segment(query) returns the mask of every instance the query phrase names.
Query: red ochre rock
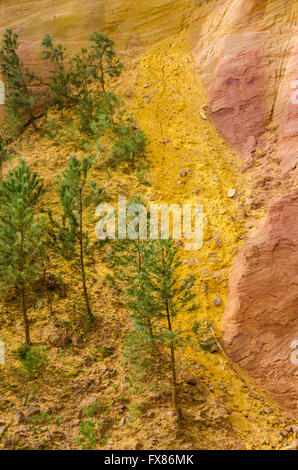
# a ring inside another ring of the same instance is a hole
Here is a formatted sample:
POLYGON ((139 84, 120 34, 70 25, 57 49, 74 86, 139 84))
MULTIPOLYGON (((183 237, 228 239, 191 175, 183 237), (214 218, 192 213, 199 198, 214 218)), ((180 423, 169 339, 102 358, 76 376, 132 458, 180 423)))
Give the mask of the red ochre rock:
POLYGON ((223 339, 225 348, 230 358, 236 362, 261 384, 280 404, 292 414, 298 416, 298 366, 293 359, 293 342, 298 339, 298 188, 270 206, 267 216, 240 254, 234 266, 230 280, 230 290, 223 323, 223 339))

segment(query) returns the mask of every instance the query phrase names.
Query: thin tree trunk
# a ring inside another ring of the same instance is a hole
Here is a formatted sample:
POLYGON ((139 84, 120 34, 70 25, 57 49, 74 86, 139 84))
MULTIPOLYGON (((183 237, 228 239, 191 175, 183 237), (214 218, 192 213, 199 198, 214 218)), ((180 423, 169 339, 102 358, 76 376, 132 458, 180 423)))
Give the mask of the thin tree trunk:
MULTIPOLYGON (((179 397, 177 380, 176 369, 175 352, 173 340, 171 337, 170 347, 171 357, 171 370, 172 374, 173 394, 173 399, 175 410, 177 414, 179 422, 182 418, 182 413, 181 409, 179 405, 179 397)), ((172 333, 172 327, 170 313, 168 300, 166 300, 166 311, 168 326, 169 331, 172 333)))
POLYGON ((150 319, 151 318, 147 318, 148 329, 151 342, 153 343, 154 342, 154 338, 152 326, 150 319))
MULTIPOLYGON (((31 345, 30 336, 30 329, 29 320, 27 314, 27 309, 25 295, 25 286, 23 285, 20 290, 21 302, 21 306, 23 315, 25 331, 25 337, 26 345, 29 346, 31 345)), ((22 224, 21 233, 21 243, 20 247, 21 255, 21 260, 20 272, 24 272, 24 228, 22 224)))
POLYGON ((21 302, 22 310, 24 321, 25 331, 25 335, 26 345, 29 346, 31 345, 30 336, 30 331, 29 320, 27 315, 27 311, 25 297, 25 289, 23 288, 21 288, 21 302))
MULTIPOLYGON (((47 285, 45 285, 47 298, 47 306, 49 307, 50 315, 53 316, 54 312, 53 313, 52 301, 52 297, 48 289, 47 285)), ((47 273, 45 264, 43 254, 41 249, 40 248, 41 264, 42 262, 43 273, 45 281, 46 281, 46 275, 47 273)))
POLYGON ((105 98, 107 98, 107 94, 105 89, 105 85, 104 72, 102 62, 100 66, 101 74, 101 83, 103 92, 105 96, 105 98))
MULTIPOLYGON (((139 245, 139 237, 136 245, 137 247, 137 260, 139 268, 140 271, 142 268, 142 258, 139 245)), ((149 333, 150 338, 152 345, 154 342, 154 338, 152 324, 150 318, 147 318, 148 331, 149 333)))
POLYGON ((82 217, 83 213, 82 202, 82 189, 80 189, 80 243, 80 257, 81 271, 83 290, 86 308, 88 316, 91 322, 94 322, 94 316, 91 310, 86 282, 86 278, 84 261, 83 242, 83 224, 82 217))

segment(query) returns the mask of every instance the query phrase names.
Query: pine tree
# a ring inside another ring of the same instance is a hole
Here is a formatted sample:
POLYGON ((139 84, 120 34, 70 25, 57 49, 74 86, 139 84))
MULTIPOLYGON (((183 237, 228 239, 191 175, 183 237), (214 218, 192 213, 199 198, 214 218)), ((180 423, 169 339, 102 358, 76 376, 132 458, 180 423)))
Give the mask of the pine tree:
POLYGON ((175 246, 172 239, 164 240, 160 239, 146 244, 142 254, 143 260, 144 272, 150 281, 148 286, 157 308, 165 324, 161 330, 160 335, 160 340, 170 351, 170 359, 173 394, 173 401, 178 418, 181 419, 182 415, 177 377, 176 351, 183 343, 183 332, 176 325, 177 316, 194 310, 198 307, 192 302, 195 297, 193 290, 195 279, 192 275, 182 281, 180 278, 178 271, 182 264, 178 258, 178 247, 175 246))
MULTIPOLYGON (((182 281, 178 274, 181 263, 178 258, 178 247, 174 245, 172 238, 167 240, 157 239, 159 240, 127 242, 126 254, 121 260, 125 268, 126 276, 119 276, 119 268, 115 268, 116 276, 130 286, 126 291, 129 299, 126 305, 132 313, 131 318, 133 325, 133 331, 128 338, 131 357, 133 361, 137 358, 142 358, 149 353, 152 360, 155 353, 161 354, 161 349, 148 349, 148 343, 154 344, 170 350, 170 358, 171 378, 173 394, 173 402, 178 418, 182 417, 177 376, 176 349, 184 343, 183 333, 176 325, 177 316, 194 310, 198 307, 192 302, 195 296, 193 290, 195 279, 192 275, 182 281)), ((119 265, 119 256, 115 256, 115 262, 119 265)))
POLYGON ((49 78, 49 83, 45 82, 42 78, 39 79, 41 84, 49 86, 54 95, 54 102, 62 107, 70 105, 78 102, 78 96, 74 96, 70 86, 74 79, 71 66, 71 59, 67 54, 66 50, 61 44, 55 45, 51 36, 47 34, 41 43, 42 49, 42 58, 45 60, 49 60, 54 66, 53 70, 51 70, 49 78))
POLYGON ((106 83, 106 76, 112 77, 116 77, 120 75, 123 67, 123 64, 115 61, 116 55, 114 48, 114 43, 109 37, 105 35, 100 32, 93 32, 90 37, 90 42, 92 43, 91 50, 91 54, 92 60, 94 64, 93 71, 93 77, 99 80, 103 93, 107 98, 106 83))
POLYGON ((9 172, 7 179, 3 180, 1 185, 0 204, 1 202, 0 213, 0 287, 2 291, 11 288, 15 288, 23 316, 24 323, 26 344, 30 346, 30 325, 27 312, 28 311, 27 298, 31 284, 35 281, 40 270, 40 247, 45 225, 45 216, 36 216, 34 212, 41 196, 45 192, 42 180, 36 174, 31 172, 25 161, 21 160, 18 166, 9 172))
POLYGON ((69 105, 78 104, 87 99, 90 93, 90 85, 96 80, 100 81, 101 88, 106 100, 110 101, 110 96, 106 89, 106 76, 113 77, 120 75, 123 65, 116 61, 116 55, 113 41, 106 36, 99 32, 93 32, 89 39, 92 44, 89 49, 83 47, 80 52, 74 56, 67 55, 67 49, 60 44, 55 44, 53 39, 48 33, 41 43, 42 49, 42 58, 49 61, 53 64, 54 68, 51 72, 48 84, 44 79, 39 78, 41 84, 49 86, 55 96, 57 102, 61 105, 69 105))
POLYGON ((26 123, 32 124, 35 130, 37 130, 33 108, 39 97, 32 92, 32 88, 35 84, 35 77, 21 62, 17 52, 19 46, 18 37, 12 30, 8 29, 4 35, 0 52, 0 71, 5 82, 5 106, 7 118, 11 130, 17 137, 23 124, 26 123))
POLYGON ((90 180, 90 173, 93 167, 93 162, 85 156, 80 162, 77 156, 72 156, 67 169, 63 172, 58 191, 63 211, 63 218, 61 223, 57 225, 58 229, 57 239, 61 247, 61 252, 65 259, 73 261, 75 268, 79 267, 81 275, 81 280, 83 291, 83 295, 86 307, 86 311, 90 322, 94 322, 94 315, 91 308, 87 285, 86 260, 90 258, 96 242, 92 243, 89 237, 84 221, 84 214, 91 205, 101 203, 105 198, 105 194, 103 188, 98 188, 96 182, 90 180))
POLYGON ((141 377, 145 377, 147 373, 151 370, 154 364, 154 356, 157 345, 158 336, 155 327, 155 321, 159 319, 160 315, 148 285, 148 278, 142 269, 143 261, 142 255, 144 242, 138 239, 136 240, 115 241, 111 254, 108 259, 108 264, 113 268, 114 276, 109 275, 108 280, 114 287, 117 283, 122 292, 121 297, 126 307, 130 313, 131 328, 126 337, 124 352, 125 358, 130 362, 133 367, 134 373, 141 377))

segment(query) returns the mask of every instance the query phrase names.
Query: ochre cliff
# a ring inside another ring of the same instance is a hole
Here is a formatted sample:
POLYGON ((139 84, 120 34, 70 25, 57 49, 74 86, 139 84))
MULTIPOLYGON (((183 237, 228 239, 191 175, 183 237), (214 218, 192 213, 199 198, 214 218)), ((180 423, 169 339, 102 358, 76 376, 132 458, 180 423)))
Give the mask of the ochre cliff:
POLYGON ((298 338, 297 308, 298 302, 298 191, 297 189, 270 206, 268 213, 264 221, 250 239, 235 264, 230 281, 230 297, 226 308, 224 342, 231 358, 236 361, 254 377, 260 380, 263 386, 268 390, 291 412, 298 413, 297 365, 291 359, 291 346, 298 338))
MULTIPOLYGON (((230 269, 241 240, 250 236, 232 270, 229 295, 223 325, 224 343, 231 358, 256 379, 291 413, 297 413, 297 366, 290 362, 290 342, 298 337, 298 276, 297 185, 298 106, 291 99, 293 82, 298 79, 298 0, 220 0, 207 2, 203 0, 155 0, 151 1, 95 0, 43 0, 39 1, 1 0, 0 5, 0 35, 8 26, 18 32, 23 41, 21 51, 24 63, 40 64, 38 49, 42 36, 49 33, 75 51, 85 44, 91 30, 102 30, 111 35, 126 57, 139 57, 141 66, 133 63, 131 76, 142 85, 136 100, 142 103, 142 110, 134 102, 139 121, 152 141, 152 151, 159 152, 154 165, 156 187, 151 189, 174 203, 177 196, 188 201, 196 199, 190 193, 198 187, 175 186, 185 162, 205 177, 199 184, 207 214, 205 249, 197 255, 201 270, 202 304, 217 326, 224 310, 226 270, 230 269), (224 246, 220 256, 224 261, 208 285, 208 277, 214 265, 213 251, 221 246, 222 237, 224 246), (242 173, 238 171, 236 154, 227 149, 220 137, 239 151, 242 173), (228 200, 226 194, 232 183, 241 196, 235 201, 228 200), (196 72, 199 85, 203 80, 206 96, 194 82, 189 67, 196 72), (179 44, 185 40, 183 54, 171 38, 182 33, 179 44), (224 302, 219 309, 212 304, 219 290, 224 302), (254 234, 249 235, 261 215, 265 217, 254 234), (159 50, 151 49, 157 43, 162 45, 159 50), (178 82, 185 73, 185 83, 178 82), (166 187, 166 181, 171 181, 172 187, 166 187), (209 148, 204 139, 211 139, 209 148), (214 179, 214 166, 218 173, 214 179)), ((129 97, 132 80, 125 89, 129 97)))

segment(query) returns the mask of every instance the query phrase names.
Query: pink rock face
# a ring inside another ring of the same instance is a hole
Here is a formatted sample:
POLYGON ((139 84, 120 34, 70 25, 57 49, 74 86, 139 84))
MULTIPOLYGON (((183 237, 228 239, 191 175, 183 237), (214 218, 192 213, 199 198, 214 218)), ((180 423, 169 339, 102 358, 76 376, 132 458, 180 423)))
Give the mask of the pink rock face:
POLYGON ((295 355, 293 349, 294 342, 298 340, 298 188, 275 203, 271 205, 266 218, 237 259, 230 280, 230 294, 224 318, 223 329, 223 338, 225 347, 230 357, 255 378, 273 395, 284 408, 294 415, 298 416, 298 364, 294 361, 295 355))
POLYGON ((193 52, 201 69, 210 104, 209 115, 221 135, 247 157, 247 139, 254 137, 262 151, 268 148, 266 141, 272 137, 273 131, 279 139, 273 149, 269 144, 268 161, 272 161, 271 153, 279 163, 282 175, 290 174, 294 181, 298 179, 297 150, 298 140, 298 105, 290 101, 293 93, 292 83, 297 80, 298 34, 297 20, 298 4, 290 0, 265 2, 261 0, 232 0, 228 2, 217 2, 213 8, 213 12, 193 35, 193 52))
POLYGON ((285 114, 281 122, 280 131, 279 129, 280 138, 278 150, 278 153, 281 158, 281 168, 283 173, 285 174, 295 169, 298 159, 297 160, 298 137, 298 60, 296 56, 298 55, 298 45, 296 48, 296 52, 288 67, 286 87, 285 93, 290 95, 290 98, 285 105, 285 114))
POLYGON ((210 117, 226 139, 233 144, 241 144, 245 143, 249 136, 258 136, 264 132, 265 122, 264 92, 262 84, 261 72, 256 53, 245 51, 234 56, 229 54, 221 60, 216 75, 209 88, 210 106, 210 117))

